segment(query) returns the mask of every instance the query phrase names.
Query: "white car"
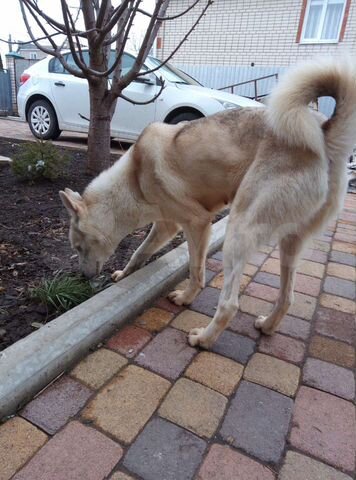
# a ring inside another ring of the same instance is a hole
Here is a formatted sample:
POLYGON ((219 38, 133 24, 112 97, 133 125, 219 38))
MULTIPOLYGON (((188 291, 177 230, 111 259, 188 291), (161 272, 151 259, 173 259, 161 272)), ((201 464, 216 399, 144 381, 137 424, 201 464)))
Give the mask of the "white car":
MULTIPOLYGON (((174 124, 184 120, 191 120, 207 116, 226 109, 242 107, 263 107, 261 103, 244 97, 204 87, 191 77, 169 64, 165 64, 156 72, 140 77, 131 83, 124 91, 124 95, 135 101, 144 102, 155 96, 160 90, 162 77, 165 83, 165 88, 159 97, 153 102, 146 105, 134 105, 120 97, 111 123, 111 137, 117 137, 123 141, 134 142, 147 125, 154 121, 158 121, 174 124)), ((45 139, 57 139, 63 130, 87 133, 89 125, 89 94, 87 81, 68 73, 57 59, 50 56, 33 65, 22 74, 18 97, 19 114, 23 121, 27 121, 34 136, 45 139)), ((123 73, 131 67, 135 59, 133 55, 125 53, 123 59, 123 73)), ((155 68, 162 63, 151 55, 146 61, 143 70, 155 68)), ((70 65, 76 68, 71 53, 66 53, 65 58, 70 65)))

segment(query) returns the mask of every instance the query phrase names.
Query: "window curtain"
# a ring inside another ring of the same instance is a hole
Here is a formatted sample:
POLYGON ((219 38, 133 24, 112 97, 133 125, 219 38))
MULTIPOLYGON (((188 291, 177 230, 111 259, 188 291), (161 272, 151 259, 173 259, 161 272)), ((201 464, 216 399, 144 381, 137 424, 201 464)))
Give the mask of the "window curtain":
POLYGON ((343 3, 337 3, 333 4, 329 2, 327 7, 325 19, 321 35, 321 39, 330 40, 337 39, 342 15, 343 7, 343 3))
POLYGON ((318 36, 319 23, 320 23, 323 7, 320 1, 316 2, 311 1, 311 3, 308 16, 307 23, 304 34, 304 38, 309 39, 316 39, 318 36))

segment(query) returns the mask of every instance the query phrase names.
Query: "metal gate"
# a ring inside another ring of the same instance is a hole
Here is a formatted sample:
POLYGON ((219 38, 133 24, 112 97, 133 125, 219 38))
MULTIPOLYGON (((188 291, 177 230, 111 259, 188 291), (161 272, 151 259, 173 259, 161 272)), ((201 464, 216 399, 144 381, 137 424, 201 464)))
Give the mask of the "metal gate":
POLYGON ((0 116, 12 115, 12 103, 11 88, 10 73, 6 70, 2 70, 0 73, 0 116))

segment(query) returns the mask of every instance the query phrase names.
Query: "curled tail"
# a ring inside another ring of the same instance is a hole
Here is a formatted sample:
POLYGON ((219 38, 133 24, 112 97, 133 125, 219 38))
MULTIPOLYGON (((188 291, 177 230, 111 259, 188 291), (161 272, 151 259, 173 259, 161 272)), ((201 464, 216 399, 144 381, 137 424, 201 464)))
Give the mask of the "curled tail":
POLYGON ((308 62, 291 68, 272 93, 268 106, 268 121, 275 134, 292 146, 299 146, 308 148, 320 155, 324 154, 333 159, 340 158, 345 159, 356 142, 356 69, 352 66, 356 63, 345 59, 328 58, 308 62), (322 120, 308 107, 309 103, 321 96, 332 96, 336 102, 336 107, 333 115, 328 121, 322 120))

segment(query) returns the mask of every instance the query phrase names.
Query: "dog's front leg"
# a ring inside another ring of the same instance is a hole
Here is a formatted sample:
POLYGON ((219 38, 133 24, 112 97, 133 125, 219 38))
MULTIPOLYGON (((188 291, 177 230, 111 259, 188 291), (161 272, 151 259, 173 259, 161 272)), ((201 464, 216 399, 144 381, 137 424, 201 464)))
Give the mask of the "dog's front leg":
POLYGON ((211 229, 211 223, 188 225, 182 225, 187 239, 190 261, 190 276, 188 284, 185 290, 176 290, 170 293, 168 297, 171 301, 177 305, 187 305, 191 303, 205 285, 205 264, 211 229))
POLYGON ((140 246, 134 253, 130 259, 124 270, 118 270, 112 273, 112 280, 116 282, 141 267, 149 258, 172 238, 175 236, 180 229, 179 225, 173 222, 158 221, 154 223, 148 236, 140 246))

